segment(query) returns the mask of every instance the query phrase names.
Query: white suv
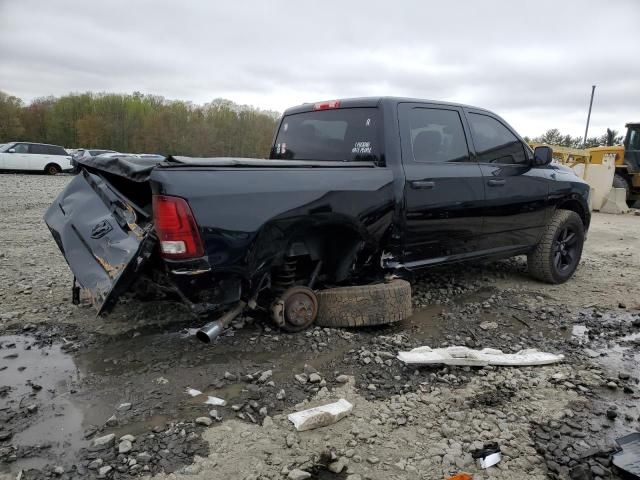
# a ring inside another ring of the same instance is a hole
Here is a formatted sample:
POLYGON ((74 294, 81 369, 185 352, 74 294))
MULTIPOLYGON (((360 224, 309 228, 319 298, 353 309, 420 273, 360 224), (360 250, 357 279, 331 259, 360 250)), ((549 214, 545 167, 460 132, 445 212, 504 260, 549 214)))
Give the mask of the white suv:
POLYGON ((26 142, 11 142, 0 146, 0 170, 20 170, 41 171, 53 175, 66 171, 72 171, 71 158, 63 147, 54 145, 26 142))

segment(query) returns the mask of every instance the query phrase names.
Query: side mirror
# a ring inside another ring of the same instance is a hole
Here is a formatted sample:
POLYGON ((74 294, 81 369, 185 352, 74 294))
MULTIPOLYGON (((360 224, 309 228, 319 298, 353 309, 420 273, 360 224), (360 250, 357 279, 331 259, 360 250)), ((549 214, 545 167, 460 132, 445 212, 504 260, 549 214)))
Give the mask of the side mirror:
POLYGON ((552 148, 548 146, 539 146, 534 148, 534 153, 533 166, 544 166, 550 164, 553 159, 552 155, 553 153, 552 148))
POLYGON ((11 153, 15 153, 15 148, 11 148, 6 152, 11 153))

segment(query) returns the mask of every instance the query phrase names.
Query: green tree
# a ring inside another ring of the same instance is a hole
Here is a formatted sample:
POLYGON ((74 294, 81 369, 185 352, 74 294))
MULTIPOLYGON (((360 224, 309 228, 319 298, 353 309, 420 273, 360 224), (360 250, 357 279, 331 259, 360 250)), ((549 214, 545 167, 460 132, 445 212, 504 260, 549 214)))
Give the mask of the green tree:
POLYGON ((0 142, 6 142, 20 139, 24 132, 24 128, 21 121, 20 115, 22 107, 22 102, 19 98, 12 96, 0 91, 0 142))

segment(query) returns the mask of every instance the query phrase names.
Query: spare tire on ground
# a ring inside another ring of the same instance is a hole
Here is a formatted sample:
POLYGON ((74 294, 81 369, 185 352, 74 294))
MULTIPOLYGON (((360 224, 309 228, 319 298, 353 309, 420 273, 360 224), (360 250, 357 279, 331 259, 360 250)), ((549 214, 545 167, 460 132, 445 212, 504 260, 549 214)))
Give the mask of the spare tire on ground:
POLYGON ((315 324, 319 326, 332 327, 351 327, 370 326, 394 323, 408 318, 412 313, 411 287, 409 282, 397 279, 391 282, 368 285, 341 287, 318 291, 317 295, 319 310, 315 324))

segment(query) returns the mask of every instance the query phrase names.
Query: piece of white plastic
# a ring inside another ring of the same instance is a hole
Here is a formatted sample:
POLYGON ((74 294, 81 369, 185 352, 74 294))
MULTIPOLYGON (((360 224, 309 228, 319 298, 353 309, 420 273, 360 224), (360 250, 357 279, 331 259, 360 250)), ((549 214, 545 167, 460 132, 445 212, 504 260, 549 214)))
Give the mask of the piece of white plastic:
POLYGON ((485 457, 476 459, 477 466, 482 469, 486 469, 494 465, 495 465, 501 461, 501 453, 497 452, 488 455, 485 457))
POLYGON ((191 388, 187 388, 186 391, 187 394, 193 397, 195 397, 202 394, 202 392, 198 390, 191 388))
POLYGON ((226 405, 226 401, 224 399, 217 397, 212 396, 208 396, 207 400, 203 403, 210 405, 217 406, 224 406, 226 405))
POLYGON ((288 415, 288 419, 293 423, 297 431, 303 431, 327 426, 337 422, 349 414, 353 409, 353 405, 345 399, 340 399, 336 402, 294 413, 288 415))
POLYGON ((483 366, 487 365, 508 366, 528 366, 545 365, 559 362, 564 359, 564 355, 541 352, 536 349, 525 349, 513 354, 506 354, 500 350, 488 348, 480 350, 475 350, 462 346, 455 346, 433 349, 424 345, 407 352, 399 352, 397 358, 401 361, 408 364, 442 364, 460 366, 483 366))

